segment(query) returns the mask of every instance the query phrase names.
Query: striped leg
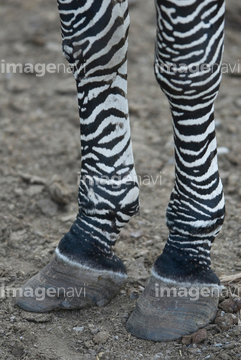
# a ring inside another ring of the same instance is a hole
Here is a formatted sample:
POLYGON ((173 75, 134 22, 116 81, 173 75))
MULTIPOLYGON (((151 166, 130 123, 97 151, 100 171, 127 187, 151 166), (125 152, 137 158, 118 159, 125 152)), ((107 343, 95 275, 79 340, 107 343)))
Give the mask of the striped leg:
POLYGON ((169 100, 173 121, 176 166, 175 167, 175 183, 167 210, 166 216, 169 236, 163 252, 154 264, 150 280, 126 326, 133 334, 147 339, 158 340, 170 340, 192 332, 205 325, 215 317, 217 307, 219 279, 210 268, 210 249, 215 237, 222 227, 225 212, 223 190, 218 171, 214 113, 214 101, 217 95, 221 77, 220 67, 223 49, 224 10, 224 0, 156 0, 157 18, 157 31, 155 73, 158 82, 169 100), (162 291, 173 287, 177 290, 184 286, 182 295, 177 292, 171 298, 162 291), (194 286, 199 297, 193 301, 190 295, 194 286), (204 286, 208 289, 203 297, 202 290, 204 286))
POLYGON ((127 47, 129 23, 128 5, 127 1, 97 0, 58 0, 63 42, 63 51, 72 68, 77 86, 81 133, 82 164, 79 191, 79 210, 76 220, 69 231, 60 242, 56 250, 54 259, 38 274, 24 285, 24 287, 50 287, 59 288, 75 287, 80 289, 85 285, 85 298, 71 297, 66 300, 63 296, 48 298, 40 303, 33 298, 18 298, 18 304, 23 308, 33 311, 46 311, 56 308, 78 308, 91 304, 103 305, 113 297, 126 277, 126 270, 121 260, 114 254, 112 250, 120 230, 139 209, 139 193, 133 158, 130 136, 127 96, 127 47))

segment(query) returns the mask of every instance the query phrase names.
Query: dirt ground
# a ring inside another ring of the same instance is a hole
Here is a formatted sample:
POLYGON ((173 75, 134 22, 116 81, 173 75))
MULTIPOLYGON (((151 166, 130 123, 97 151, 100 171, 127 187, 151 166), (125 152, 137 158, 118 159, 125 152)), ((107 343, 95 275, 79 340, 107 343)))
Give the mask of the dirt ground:
MULTIPOLYGON (((133 219, 123 231, 116 246, 116 253, 123 259, 130 277, 115 299, 105 307, 87 309, 79 311, 61 311, 44 314, 27 313, 16 306, 14 297, 0 297, 0 360, 89 360, 100 359, 111 360, 136 359, 141 360, 170 359, 241 359, 241 324, 237 314, 232 316, 230 307, 222 310, 223 322, 216 322, 207 327, 206 338, 200 343, 185 344, 181 341, 159 343, 137 339, 125 331, 125 324, 149 275, 152 264, 163 249, 168 233, 165 223, 165 211, 174 180, 174 166, 171 118, 167 101, 159 89, 153 74, 155 23, 154 2, 145 0, 138 0, 130 6, 131 22, 129 56, 129 100, 133 144, 137 174, 140 178, 141 192, 141 215, 133 219), (155 184, 146 183, 146 175, 152 176, 155 184)), ((7 288, 18 287, 43 267, 50 259, 59 240, 69 228, 77 211, 77 175, 80 169, 79 125, 74 78, 62 70, 42 76, 38 73, 5 73, 4 68, 5 63, 36 64, 67 64, 62 55, 58 13, 55 1, 39 0, 1 0, 0 5, 0 145, 0 286, 7 288), (62 188, 63 195, 58 195, 56 187, 62 188), (57 202, 64 198, 66 204, 62 205, 57 202)), ((227 0, 226 40, 224 62, 229 68, 224 68, 223 80, 216 106, 217 134, 219 150, 219 166, 225 189, 227 214, 225 224, 212 249, 212 266, 218 276, 235 274, 241 271, 241 191, 240 187, 241 161, 241 4, 235 0, 227 0)))

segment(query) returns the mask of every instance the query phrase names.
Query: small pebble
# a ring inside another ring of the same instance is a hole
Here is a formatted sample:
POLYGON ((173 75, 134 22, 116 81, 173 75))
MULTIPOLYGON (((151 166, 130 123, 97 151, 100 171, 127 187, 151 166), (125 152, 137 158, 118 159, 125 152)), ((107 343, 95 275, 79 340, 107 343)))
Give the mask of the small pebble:
POLYGON ((231 313, 236 312, 238 311, 238 307, 236 302, 231 298, 227 298, 229 299, 226 299, 219 304, 219 308, 224 311, 227 312, 231 313))
POLYGON ((217 150, 217 154, 220 155, 229 153, 229 149, 226 147, 218 147, 217 150))
POLYGON ((84 328, 84 326, 80 327, 75 327, 72 329, 78 333, 81 332, 83 332, 84 328))
POLYGON ((45 44, 45 38, 43 36, 39 35, 33 35, 30 40, 31 43, 37 46, 44 46, 45 44))
POLYGON ((198 331, 193 334, 192 335, 192 339, 193 343, 198 344, 205 340, 207 337, 207 333, 206 329, 199 329, 198 331))
POLYGON ((218 311, 217 315, 215 319, 215 324, 216 324, 224 331, 225 331, 231 328, 233 325, 238 324, 238 319, 234 314, 226 313, 218 311))
MULTIPOLYGON (((40 323, 44 323, 48 322, 52 320, 52 315, 50 314, 40 314, 24 313, 23 316, 24 319, 30 322, 40 323)), ((50 330, 53 328, 48 329, 50 330)))
POLYGON ((23 189, 19 188, 15 188, 14 191, 14 193, 18 196, 22 196, 23 194, 23 189))
POLYGON ((207 337, 207 333, 206 329, 199 329, 199 330, 189 335, 183 337, 182 340, 182 344, 186 345, 190 345, 191 343, 196 344, 198 344, 205 340, 207 337))
POLYGON ((26 192, 27 195, 31 197, 35 196, 35 195, 39 194, 44 190, 44 186, 42 185, 32 185, 30 186, 29 186, 26 192))
POLYGON ((100 352, 98 355, 99 359, 104 360, 110 360, 112 358, 114 358, 109 356, 109 355, 111 355, 106 352, 100 352))
POLYGON ((92 346, 93 348, 93 344, 92 341, 85 341, 84 344, 87 349, 91 348, 92 346))
POLYGON ((57 211, 58 211, 58 207, 56 203, 47 198, 45 198, 40 200, 37 203, 37 205, 40 209, 43 215, 50 216, 50 217, 56 215, 57 211))
POLYGON ((62 178, 57 175, 54 175, 47 186, 50 196, 52 200, 59 204, 64 205, 68 204, 70 200, 71 191, 70 190, 64 182, 62 178))
POLYGON ((132 237, 137 239, 141 237, 142 237, 143 233, 141 230, 137 230, 139 231, 135 231, 130 234, 131 236, 132 237))
POLYGON ((93 341, 97 344, 102 344, 106 343, 107 339, 108 341, 109 335, 106 331, 101 331, 95 335, 93 339, 93 341))

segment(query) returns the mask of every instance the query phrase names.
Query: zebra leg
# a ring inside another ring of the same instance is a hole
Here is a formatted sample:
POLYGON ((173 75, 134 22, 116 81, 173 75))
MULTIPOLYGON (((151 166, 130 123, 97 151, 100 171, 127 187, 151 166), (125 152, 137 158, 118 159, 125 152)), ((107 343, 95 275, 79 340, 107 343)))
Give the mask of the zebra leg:
POLYGON ((223 50, 224 24, 224 0, 185 0, 156 0, 157 20, 157 31, 155 73, 158 82, 169 100, 173 121, 175 156, 175 183, 167 210, 166 216, 169 236, 163 252, 158 258, 153 266, 150 280, 138 301, 135 309, 127 323, 127 329, 133 334, 142 338, 159 341, 176 339, 208 324, 216 315, 220 282, 215 273, 211 270, 210 249, 216 235, 221 229, 225 214, 223 190, 218 171, 214 113, 214 101, 217 95, 221 77, 220 68, 223 50))
POLYGON ((79 191, 79 210, 76 220, 67 234, 62 238, 50 263, 24 285, 22 289, 52 288, 52 296, 45 296, 44 301, 37 301, 36 296, 22 296, 18 298, 18 305, 29 311, 47 311, 57 308, 79 308, 89 305, 104 305, 114 296, 126 278, 125 266, 112 250, 120 230, 139 209, 139 190, 134 165, 130 135, 127 95, 127 47, 129 23, 128 1, 96 0, 58 0, 63 40, 63 51, 72 68, 77 85, 80 120, 82 161, 79 191), (77 290, 71 294, 70 288, 77 290))

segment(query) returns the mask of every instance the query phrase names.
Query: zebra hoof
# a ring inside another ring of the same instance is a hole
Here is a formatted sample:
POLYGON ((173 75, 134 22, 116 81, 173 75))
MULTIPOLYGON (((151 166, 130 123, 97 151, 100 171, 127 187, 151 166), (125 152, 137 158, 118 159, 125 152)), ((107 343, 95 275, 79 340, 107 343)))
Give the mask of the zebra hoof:
POLYGON ((106 305, 116 294, 128 275, 123 273, 101 270, 92 269, 85 266, 77 265, 71 265, 58 258, 55 254, 51 261, 38 273, 24 284, 17 297, 17 303, 23 310, 34 312, 47 312, 56 309, 78 309, 95 305, 99 306, 106 305))
POLYGON ((156 341, 164 341, 175 340, 194 332, 210 323, 215 317, 217 310, 220 286, 216 285, 193 283, 178 283, 174 281, 163 281, 152 273, 146 288, 137 301, 136 306, 127 323, 126 328, 131 334, 139 338, 156 341))

